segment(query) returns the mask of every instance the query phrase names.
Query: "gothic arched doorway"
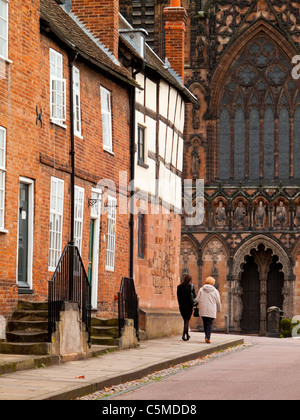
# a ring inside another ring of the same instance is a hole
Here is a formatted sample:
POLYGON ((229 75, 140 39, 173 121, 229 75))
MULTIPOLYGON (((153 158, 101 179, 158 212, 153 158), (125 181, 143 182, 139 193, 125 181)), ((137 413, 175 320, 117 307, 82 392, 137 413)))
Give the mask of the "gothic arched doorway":
POLYGON ((285 250, 273 239, 264 235, 260 234, 243 243, 236 252, 233 258, 233 264, 230 276, 232 280, 232 305, 231 310, 233 327, 235 331, 251 333, 267 334, 267 309, 272 306, 276 306, 283 310, 285 318, 291 317, 293 312, 293 266, 285 250), (254 318, 259 316, 259 322, 254 318), (259 293, 256 292, 259 286, 259 293))
POLYGON ((259 245, 257 249, 252 249, 243 266, 240 280, 242 307, 242 312, 240 325, 243 333, 254 333, 263 335, 267 333, 267 309, 272 306, 276 306, 283 310, 284 296, 283 297, 284 288, 284 274, 282 271, 282 264, 278 263, 279 257, 274 255, 270 249, 265 249, 264 245, 259 245))

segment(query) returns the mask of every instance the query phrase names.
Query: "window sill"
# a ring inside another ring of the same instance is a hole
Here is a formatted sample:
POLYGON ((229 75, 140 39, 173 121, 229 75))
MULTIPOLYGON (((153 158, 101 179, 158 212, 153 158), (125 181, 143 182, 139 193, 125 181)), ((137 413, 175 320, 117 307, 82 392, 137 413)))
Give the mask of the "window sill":
POLYGON ((145 168, 146 169, 150 168, 148 167, 150 166, 145 163, 141 161, 139 161, 137 162, 138 166, 145 168))
POLYGON ((115 156, 114 152, 108 149, 104 148, 103 147, 104 152, 105 152, 113 156, 115 156))
POLYGON ((6 234, 10 232, 9 231, 3 228, 4 229, 0 228, 0 233, 6 234))
POLYGON ((83 140, 83 137, 80 133, 76 133, 75 131, 74 135, 78 138, 82 140, 83 140))
POLYGON ((34 293, 33 289, 20 287, 18 289, 18 294, 21 295, 30 295, 34 294, 34 293))
POLYGON ((67 128, 67 125, 66 125, 59 121, 54 119, 50 118, 50 122, 53 124, 65 129, 67 128))
POLYGON ((4 61, 8 64, 13 64, 13 61, 9 59, 4 57, 5 56, 0 55, 0 61, 4 61))

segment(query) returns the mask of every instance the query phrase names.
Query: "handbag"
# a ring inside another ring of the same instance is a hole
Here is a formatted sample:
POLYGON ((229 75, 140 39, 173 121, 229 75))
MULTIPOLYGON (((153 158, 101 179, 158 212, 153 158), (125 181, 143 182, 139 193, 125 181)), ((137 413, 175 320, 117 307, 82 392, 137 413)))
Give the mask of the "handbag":
POLYGON ((193 316, 196 317, 200 317, 199 310, 199 308, 197 307, 195 307, 193 312, 193 316))
POLYGON ((194 297, 193 291, 194 289, 194 285, 191 285, 191 291, 190 295, 191 303, 193 307, 197 306, 198 304, 197 300, 194 297))

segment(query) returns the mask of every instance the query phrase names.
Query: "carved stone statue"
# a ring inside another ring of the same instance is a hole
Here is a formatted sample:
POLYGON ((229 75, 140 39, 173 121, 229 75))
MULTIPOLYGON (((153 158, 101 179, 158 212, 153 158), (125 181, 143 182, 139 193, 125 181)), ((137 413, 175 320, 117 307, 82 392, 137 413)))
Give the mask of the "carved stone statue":
POLYGON ((235 210, 234 215, 234 219, 236 227, 245 227, 245 221, 247 212, 242 200, 240 200, 238 206, 235 210))
POLYGON ((264 201, 260 201, 255 214, 255 219, 256 227, 261 228, 265 227, 266 221, 266 207, 263 202, 264 201))
POLYGON ((226 224, 226 210, 224 206, 222 201, 219 201, 219 204, 217 208, 216 207, 215 216, 215 222, 217 226, 225 226, 226 224))
POLYGON ((197 178, 199 177, 199 173, 201 161, 198 148, 195 144, 191 153, 191 173, 193 176, 193 177, 197 178))
POLYGON ((285 206, 283 205, 283 201, 280 201, 279 206, 277 206, 275 214, 275 225, 276 225, 282 228, 286 225, 287 218, 287 214, 285 206))
POLYGON ((294 226, 298 228, 299 226, 300 228, 300 206, 298 206, 295 213, 294 224, 294 226))

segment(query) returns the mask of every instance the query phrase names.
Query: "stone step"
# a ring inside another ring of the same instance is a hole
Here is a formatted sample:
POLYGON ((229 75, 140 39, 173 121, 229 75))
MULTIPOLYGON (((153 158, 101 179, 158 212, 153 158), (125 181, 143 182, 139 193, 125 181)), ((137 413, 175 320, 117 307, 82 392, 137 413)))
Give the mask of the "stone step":
POLYGON ((119 340, 118 338, 114 338, 107 336, 103 336, 99 337, 91 336, 91 344, 94 345, 98 345, 102 346, 106 345, 111 346, 119 346, 119 340))
POLYGON ((7 332, 6 336, 6 340, 9 342, 16 343, 40 343, 47 342, 49 337, 48 332, 42 331, 15 331, 13 332, 7 332))
POLYGON ((94 326, 107 326, 118 327, 119 324, 117 323, 119 322, 118 319, 107 319, 92 317, 91 320, 91 325, 94 326))
POLYGON ((48 309, 48 302, 42 301, 44 302, 34 301, 25 301, 19 300, 18 303, 18 309, 21 310, 31 310, 35 311, 38 310, 42 310, 47 311, 48 309))
POLYGON ((30 321, 43 321, 48 319, 48 310, 24 310, 18 309, 13 313, 12 318, 13 321, 17 320, 30 321))
POLYGON ((91 329, 91 335, 95 337, 107 336, 115 338, 116 337, 118 337, 119 333, 119 329, 116 327, 104 327, 102 326, 98 327, 92 326, 91 329))
POLYGON ((27 320, 16 320, 8 322, 7 329, 8 332, 19 331, 48 331, 48 322, 47 320, 43 321, 37 321, 31 320, 33 321, 27 320))
POLYGON ((18 343, 4 342, 0 342, 0 353, 5 354, 9 354, 32 355, 48 355, 50 350, 49 345, 48 343, 18 343))

